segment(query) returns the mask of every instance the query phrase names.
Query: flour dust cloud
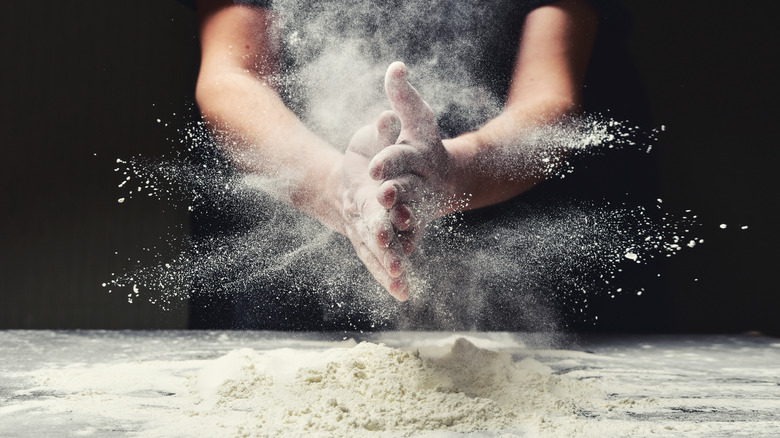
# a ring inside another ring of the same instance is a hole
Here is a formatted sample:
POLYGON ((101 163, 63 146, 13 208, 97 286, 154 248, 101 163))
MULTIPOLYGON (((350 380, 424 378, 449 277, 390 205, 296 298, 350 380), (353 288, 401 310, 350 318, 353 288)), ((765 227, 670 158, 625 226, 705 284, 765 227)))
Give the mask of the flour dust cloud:
MULTIPOLYGON (((134 266, 105 283, 108 290, 127 293, 129 301, 146 298, 167 308, 191 296, 238 299, 250 319, 277 303, 315 302, 325 321, 347 321, 343 327, 356 329, 389 328, 555 330, 566 327, 565 316, 596 324, 598 316, 588 312, 589 300, 598 295, 643 294, 642 286, 622 286, 623 275, 657 259, 700 244, 695 215, 664 212, 661 200, 645 203, 560 199, 524 203, 522 195, 505 213, 474 221, 471 214, 455 214, 431 223, 410 261, 414 292, 409 302, 399 303, 382 290, 362 265, 346 239, 284 205, 284 175, 265 177, 240 173, 223 156, 225 138, 198 121, 179 133, 180 154, 156 162, 139 157, 117 160, 121 204, 147 195, 186 208, 193 213, 195 230, 190 241, 168 242, 180 254, 152 266, 134 266)), ((512 66, 512 51, 520 30, 513 19, 524 12, 507 1, 470 3, 458 2, 354 2, 347 7, 341 2, 308 2, 285 0, 273 2, 284 40, 284 74, 270 81, 311 129, 342 150, 355 130, 375 120, 389 106, 382 87, 385 70, 392 61, 403 60, 410 70, 410 81, 436 112, 443 136, 452 136, 477 128, 500 112, 512 66)), ((595 114, 586 115, 534 130, 485 164, 536 172, 550 180, 567 181, 587 158, 628 150, 640 154, 650 153, 658 132, 595 114)))

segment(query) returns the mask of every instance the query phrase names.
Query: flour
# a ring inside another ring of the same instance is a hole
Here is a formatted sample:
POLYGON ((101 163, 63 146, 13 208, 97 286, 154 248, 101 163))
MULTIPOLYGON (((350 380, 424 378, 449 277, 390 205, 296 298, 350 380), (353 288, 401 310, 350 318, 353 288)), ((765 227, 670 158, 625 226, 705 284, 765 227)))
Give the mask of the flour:
POLYGON ((193 378, 192 392, 202 400, 196 415, 213 416, 215 421, 227 414, 245 412, 240 425, 241 436, 261 437, 282 436, 399 436, 428 431, 464 432, 522 430, 529 431, 544 423, 548 429, 556 419, 574 417, 583 409, 592 409, 595 401, 602 401, 605 395, 594 383, 555 375, 549 367, 529 357, 515 362, 510 354, 480 348, 461 337, 444 353, 425 356, 418 351, 406 351, 379 344, 363 342, 351 348, 340 348, 303 356, 291 350, 275 351, 269 359, 250 349, 236 350, 216 361, 193 378))
MULTIPOLYGON (((134 289, 127 301, 147 300, 168 310, 192 298, 193 308, 228 302, 237 309, 235 327, 353 331, 385 329, 554 331, 596 325, 599 299, 622 289, 638 296, 645 287, 650 295, 664 286, 652 280, 662 267, 656 259, 693 246, 698 221, 662 211, 660 204, 647 206, 591 200, 579 202, 555 194, 548 199, 531 191, 529 204, 521 197, 498 208, 508 210, 491 219, 455 214, 430 222, 405 267, 413 297, 399 304, 374 280, 347 239, 279 201, 290 200, 290 183, 298 178, 286 172, 264 172, 261 176, 243 174, 220 153, 237 140, 195 121, 174 136, 181 144, 177 156, 156 160, 139 157, 116 161, 123 207, 142 197, 163 201, 165 207, 193 213, 191 237, 160 236, 159 244, 143 249, 155 256, 153 263, 139 261, 106 281, 107 291, 134 289), (268 315, 272 306, 276 315, 289 315, 289 320, 268 315)), ((269 79, 308 128, 339 149, 344 149, 353 133, 390 107, 382 83, 388 64, 399 59, 407 63, 411 81, 434 110, 444 138, 478 128, 503 110, 499 78, 509 78, 512 66, 499 61, 514 56, 492 58, 496 47, 514 47, 517 38, 504 30, 519 31, 513 18, 500 11, 517 11, 508 0, 454 3, 441 1, 391 3, 281 0, 273 2, 282 24, 281 34, 291 65, 282 76, 269 79)), ((502 140, 506 143, 474 164, 479 172, 538 177, 555 183, 562 178, 572 179, 591 157, 631 151, 640 155, 650 151, 660 133, 603 115, 587 114, 534 129, 526 126, 522 137, 502 140)))
POLYGON ((37 332, 0 332, 0 355, 9 359, 0 363, 0 437, 56 436, 116 436, 166 438, 202 436, 237 437, 528 437, 679 436, 705 438, 716 436, 776 437, 780 423, 777 372, 765 364, 780 361, 780 345, 770 338, 712 337, 689 341, 655 337, 633 340, 622 338, 592 346, 594 352, 548 349, 550 337, 501 333, 384 332, 367 337, 374 343, 334 342, 315 337, 280 333, 130 332, 57 333, 37 332))

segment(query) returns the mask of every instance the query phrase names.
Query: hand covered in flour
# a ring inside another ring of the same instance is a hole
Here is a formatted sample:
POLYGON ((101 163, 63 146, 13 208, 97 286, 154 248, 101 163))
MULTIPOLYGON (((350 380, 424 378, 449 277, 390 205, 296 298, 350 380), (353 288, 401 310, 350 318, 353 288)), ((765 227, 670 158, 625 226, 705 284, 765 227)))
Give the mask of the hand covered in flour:
POLYGON ((393 228, 390 213, 376 198, 381 182, 371 178, 368 171, 369 163, 376 153, 396 142, 401 128, 399 120, 392 111, 384 112, 375 124, 363 127, 353 136, 345 153, 342 167, 343 189, 343 217, 347 235, 360 258, 375 278, 397 299, 402 301, 408 298, 410 292, 406 274, 404 270, 404 260, 411 248, 410 243, 401 239, 393 228))
POLYGON ((369 163, 369 173, 374 180, 381 182, 377 196, 379 204, 387 209, 393 226, 404 243, 406 251, 411 253, 427 222, 456 210, 454 203, 453 185, 449 182, 453 172, 454 160, 443 144, 437 125, 434 112, 407 80, 408 70, 402 62, 395 62, 389 66, 385 78, 385 89, 392 107, 400 122, 401 128, 397 140, 377 153, 369 163))

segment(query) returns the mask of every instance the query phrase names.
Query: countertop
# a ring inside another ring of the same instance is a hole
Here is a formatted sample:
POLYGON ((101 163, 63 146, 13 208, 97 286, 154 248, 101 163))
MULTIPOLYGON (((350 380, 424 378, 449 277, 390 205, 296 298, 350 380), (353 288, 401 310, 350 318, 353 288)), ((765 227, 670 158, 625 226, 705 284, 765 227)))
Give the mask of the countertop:
MULTIPOLYGON (((574 339, 543 334, 492 332, 466 333, 432 332, 325 333, 164 331, 0 331, 0 437, 93 436, 146 436, 149 420, 186 410, 188 401, 181 382, 232 350, 249 349, 262 353, 282 349, 318 352, 345 347, 364 341, 410 350, 445 344, 461 336, 486 349, 504 351, 516 358, 531 357, 552 369, 552 373, 574 379, 601 382, 614 389, 604 396, 617 405, 647 402, 640 408, 629 407, 579 413, 588 426, 566 434, 589 436, 602 425, 607 436, 613 424, 635 424, 636 436, 739 436, 761 437, 780 436, 780 340, 763 335, 735 335, 593 336, 574 339), (120 413, 108 412, 115 405, 120 413)), ((481 431, 469 435, 500 436, 501 431, 481 431)), ((466 436, 444 431, 434 436, 466 436)), ((525 436, 521 430, 512 436, 525 436)))

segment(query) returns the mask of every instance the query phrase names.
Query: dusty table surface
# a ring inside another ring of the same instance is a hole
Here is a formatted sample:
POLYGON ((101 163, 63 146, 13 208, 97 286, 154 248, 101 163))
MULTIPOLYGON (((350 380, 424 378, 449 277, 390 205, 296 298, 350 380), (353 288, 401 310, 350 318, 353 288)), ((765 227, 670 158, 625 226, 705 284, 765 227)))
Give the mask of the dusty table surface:
MULTIPOLYGON (((321 333, 171 331, 0 331, 0 437, 123 436, 146 436, 147 419, 174 413, 183 407, 181 386, 169 384, 165 377, 182 380, 204 365, 234 350, 247 348, 263 352, 274 349, 323 350, 366 340, 406 350, 433 345, 461 335, 481 343, 487 348, 505 351, 515 356, 531 356, 565 377, 600 380, 619 390, 606 396, 615 401, 653 400, 652 406, 581 413, 590 424, 583 436, 593 436, 594 424, 603 424, 607 436, 609 424, 617 422, 637 424, 637 437, 649 432, 656 436, 727 436, 780 437, 780 340, 762 335, 583 336, 576 340, 539 334, 484 332, 455 333, 449 332, 321 333), (109 415, 100 404, 100 396, 108 402, 121 397, 127 412, 109 415), (69 408, 76 398, 88 396, 94 402, 94 412, 69 408), (84 381, 69 386, 52 382, 70 374, 84 381), (127 380, 127 388, 115 383, 127 380)), ((468 436, 504 436, 499 432, 485 431, 468 436)), ((427 436, 466 436, 447 432, 427 436)))

